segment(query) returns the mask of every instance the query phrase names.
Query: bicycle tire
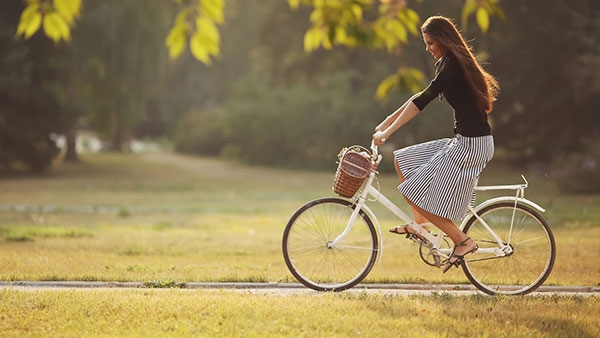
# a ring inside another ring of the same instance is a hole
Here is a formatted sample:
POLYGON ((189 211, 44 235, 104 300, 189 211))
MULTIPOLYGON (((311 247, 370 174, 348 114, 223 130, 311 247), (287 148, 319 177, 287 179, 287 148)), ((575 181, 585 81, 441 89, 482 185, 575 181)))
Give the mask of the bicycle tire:
POLYGON ((330 243, 344 231, 351 214, 355 208, 354 204, 348 200, 337 198, 323 198, 306 203, 295 212, 287 223, 282 240, 282 249, 285 262, 289 270, 296 279, 304 285, 314 290, 321 291, 342 291, 350 288, 361 282, 368 275, 376 260, 378 252, 378 241, 377 232, 370 218, 361 210, 349 233, 333 248, 329 247, 330 243))
MULTIPOLYGON (((479 211, 478 215, 492 228, 505 244, 509 241, 513 252, 505 256, 500 256, 481 250, 467 256, 462 265, 463 271, 472 284, 485 293, 491 295, 523 295, 533 291, 543 284, 550 274, 554 264, 556 253, 556 245, 552 231, 544 219, 537 211, 522 203, 504 202, 499 202, 488 206, 479 211), (509 240, 509 235, 512 222, 512 234, 509 240)), ((498 244, 475 216, 471 216, 463 231, 470 237, 476 241, 480 248, 499 248, 498 244)))

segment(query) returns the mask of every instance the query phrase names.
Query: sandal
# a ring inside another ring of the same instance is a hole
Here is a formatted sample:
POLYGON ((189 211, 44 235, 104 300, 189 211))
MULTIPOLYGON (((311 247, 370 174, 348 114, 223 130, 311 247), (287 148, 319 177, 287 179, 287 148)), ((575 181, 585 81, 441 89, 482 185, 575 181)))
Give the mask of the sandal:
POLYGON ((414 240, 419 240, 423 242, 428 242, 427 239, 418 233, 407 224, 398 226, 390 228, 389 227, 389 232, 402 235, 406 235, 406 238, 414 240))
POLYGON ((475 248, 469 251, 462 254, 463 255, 455 254, 456 249, 459 247, 463 246, 467 246, 466 242, 473 239, 469 237, 463 241, 455 246, 443 270, 443 273, 446 273, 452 266, 456 266, 458 268, 459 264, 460 266, 464 260, 464 256, 468 254, 472 253, 478 250, 479 248, 476 242, 475 244, 475 248), (451 259, 455 258, 455 260, 451 259))

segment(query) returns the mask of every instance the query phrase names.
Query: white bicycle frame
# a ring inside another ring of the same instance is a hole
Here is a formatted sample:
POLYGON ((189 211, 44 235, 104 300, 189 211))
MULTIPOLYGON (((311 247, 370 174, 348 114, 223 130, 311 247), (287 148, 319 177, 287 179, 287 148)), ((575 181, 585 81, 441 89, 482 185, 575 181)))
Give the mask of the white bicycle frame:
MULTIPOLYGON (((523 175, 524 184, 510 185, 480 186, 474 188, 478 191, 511 190, 516 192, 514 196, 505 196, 493 198, 485 201, 478 205, 474 208, 469 206, 467 215, 462 221, 459 227, 462 231, 472 216, 476 217, 483 226, 497 243, 499 246, 492 248, 479 248, 478 253, 491 253, 499 257, 509 255, 513 251, 510 245, 512 233, 512 229, 517 204, 522 203, 532 207, 542 212, 546 212, 543 208, 524 197, 524 192, 528 185, 527 181, 523 175), (514 203, 513 218, 511 221, 511 229, 509 233, 509 237, 505 243, 486 222, 479 216, 478 212, 489 205, 499 202, 507 202, 514 203)), ((440 229, 437 235, 431 233, 425 230, 424 226, 429 224, 418 224, 377 189, 373 185, 377 172, 372 170, 367 179, 363 189, 355 199, 355 208, 343 233, 329 243, 328 247, 332 248, 348 234, 360 212, 366 213, 373 222, 377 230, 379 243, 378 262, 381 262, 383 254, 383 238, 381 228, 378 220, 375 214, 366 204, 370 195, 375 200, 368 200, 378 202, 429 241, 432 245, 432 249, 438 252, 439 256, 448 259, 453 249, 449 248, 444 249, 440 247, 444 239, 445 235, 440 229)), ((377 153, 377 148, 372 145, 373 157, 376 164, 381 162, 382 156, 377 153)))

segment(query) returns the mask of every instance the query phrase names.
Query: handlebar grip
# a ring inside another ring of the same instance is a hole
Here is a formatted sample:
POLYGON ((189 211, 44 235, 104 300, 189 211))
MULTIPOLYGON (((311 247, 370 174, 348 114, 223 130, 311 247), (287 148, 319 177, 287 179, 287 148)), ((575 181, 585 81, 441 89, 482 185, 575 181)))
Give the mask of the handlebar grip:
POLYGON ((378 155, 378 146, 375 145, 374 140, 372 140, 371 145, 372 154, 375 159, 378 155))

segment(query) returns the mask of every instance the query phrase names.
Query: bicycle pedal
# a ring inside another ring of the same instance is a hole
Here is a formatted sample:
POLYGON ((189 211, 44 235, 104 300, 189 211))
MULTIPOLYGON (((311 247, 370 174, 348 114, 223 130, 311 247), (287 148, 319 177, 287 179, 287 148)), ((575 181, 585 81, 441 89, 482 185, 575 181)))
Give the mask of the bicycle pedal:
POLYGON ((441 260, 439 255, 435 255, 433 256, 434 262, 436 267, 440 268, 441 266, 441 260))

